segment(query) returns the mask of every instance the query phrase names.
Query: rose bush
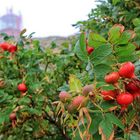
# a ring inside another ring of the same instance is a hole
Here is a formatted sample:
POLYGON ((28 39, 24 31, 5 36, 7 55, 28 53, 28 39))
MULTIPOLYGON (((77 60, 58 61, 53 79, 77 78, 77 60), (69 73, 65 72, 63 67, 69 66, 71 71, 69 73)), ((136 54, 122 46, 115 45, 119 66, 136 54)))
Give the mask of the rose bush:
POLYGON ((23 30, 18 38, 15 38, 4 33, 1 34, 2 38, 0 45, 0 139, 5 140, 18 140, 16 139, 26 140, 35 139, 60 140, 64 139, 69 140, 111 140, 115 139, 122 140, 133 140, 140 139, 140 85, 139 74, 140 70, 139 61, 139 57, 140 53, 139 48, 139 29, 140 23, 138 11, 139 7, 139 3, 137 0, 129 2, 125 1, 115 0, 111 1, 106 2, 97 7, 89 16, 89 20, 79 23, 81 28, 81 33, 73 39, 63 43, 59 51, 55 51, 56 44, 53 42, 50 47, 41 46, 38 40, 32 40, 32 33, 28 36, 24 34, 26 30, 23 30), (130 16, 128 10, 131 6, 132 13, 136 13, 130 16), (122 11, 122 14, 118 14, 122 11))

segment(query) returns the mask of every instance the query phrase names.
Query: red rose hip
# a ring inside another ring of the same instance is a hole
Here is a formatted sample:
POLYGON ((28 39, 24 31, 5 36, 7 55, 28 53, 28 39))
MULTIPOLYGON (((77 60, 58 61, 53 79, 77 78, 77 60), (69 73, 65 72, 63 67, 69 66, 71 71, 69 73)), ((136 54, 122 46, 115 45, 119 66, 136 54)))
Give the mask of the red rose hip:
POLYGON ((8 51, 8 50, 10 46, 10 44, 6 42, 4 42, 0 44, 0 49, 1 47, 4 51, 8 51))
POLYGON ((134 76, 135 66, 134 64, 130 62, 125 62, 127 63, 123 63, 120 68, 119 71, 119 75, 124 78, 132 78, 134 76))
POLYGON ((127 106, 133 102, 133 95, 127 92, 126 92, 119 94, 117 97, 117 103, 122 106, 127 106))
POLYGON ((25 83, 20 83, 18 86, 18 90, 22 92, 26 92, 27 90, 27 85, 26 87, 25 83))
POLYGON ((12 53, 13 53, 17 51, 17 46, 13 45, 10 45, 9 49, 7 50, 12 53))
POLYGON ((119 78, 120 77, 118 72, 113 72, 105 76, 105 82, 108 83, 113 84, 117 82, 119 78))
POLYGON ((94 48, 92 47, 87 47, 86 49, 89 55, 94 51, 94 48))
POLYGON ((11 121, 14 120, 16 120, 16 112, 15 114, 14 112, 10 114, 9 117, 11 121))
POLYGON ((115 98, 117 93, 116 92, 115 90, 111 90, 107 91, 101 91, 101 94, 104 100, 109 101, 110 100, 114 100, 114 98, 115 98))

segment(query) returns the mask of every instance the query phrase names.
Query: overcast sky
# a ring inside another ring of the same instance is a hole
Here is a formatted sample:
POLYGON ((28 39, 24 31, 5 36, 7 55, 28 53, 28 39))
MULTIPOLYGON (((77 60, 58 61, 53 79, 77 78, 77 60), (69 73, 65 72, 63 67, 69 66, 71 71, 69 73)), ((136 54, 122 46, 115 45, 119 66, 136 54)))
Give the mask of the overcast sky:
POLYGON ((95 7, 95 5, 94 0, 0 0, 0 16, 6 13, 6 9, 12 7, 14 12, 17 13, 20 11, 22 15, 23 21, 23 28, 25 28, 29 31, 27 33, 36 32, 34 36, 52 36, 54 35, 67 36, 75 33, 79 30, 76 30, 73 26, 72 28, 72 24, 76 23, 77 21, 87 19, 87 16, 91 9, 95 7))

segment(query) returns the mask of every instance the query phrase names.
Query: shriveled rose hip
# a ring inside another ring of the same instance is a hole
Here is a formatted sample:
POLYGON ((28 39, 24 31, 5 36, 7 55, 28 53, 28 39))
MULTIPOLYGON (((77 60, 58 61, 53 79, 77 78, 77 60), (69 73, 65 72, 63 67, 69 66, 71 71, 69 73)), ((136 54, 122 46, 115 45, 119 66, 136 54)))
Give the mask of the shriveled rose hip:
POLYGON ((87 85, 83 87, 82 92, 83 95, 86 96, 91 92, 93 92, 93 84, 89 85, 87 85))

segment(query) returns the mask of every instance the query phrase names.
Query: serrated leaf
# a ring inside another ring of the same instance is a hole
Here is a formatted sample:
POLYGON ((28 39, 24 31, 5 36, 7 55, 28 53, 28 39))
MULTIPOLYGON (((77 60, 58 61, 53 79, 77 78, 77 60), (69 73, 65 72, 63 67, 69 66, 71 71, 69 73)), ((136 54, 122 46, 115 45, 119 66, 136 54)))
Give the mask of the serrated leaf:
POLYGON ((70 91, 75 92, 81 92, 82 88, 82 84, 80 80, 74 75, 70 75, 69 79, 69 83, 70 91))
POLYGON ((110 45, 103 45, 99 47, 94 50, 93 52, 90 56, 90 61, 94 64, 96 65, 100 63, 108 56, 112 53, 112 50, 110 45))
POLYGON ((108 41, 109 40, 112 44, 116 44, 121 35, 120 29, 121 30, 118 26, 113 26, 109 31, 108 35, 109 35, 108 41))
POLYGON ((114 124, 122 129, 124 129, 124 125, 122 123, 114 114, 108 113, 107 112, 106 116, 111 123, 114 124))
POLYGON ((126 56, 131 55, 134 51, 135 53, 136 46, 132 45, 134 44, 129 43, 128 45, 121 47, 117 47, 115 48, 116 54, 115 52, 116 56, 121 56, 119 57, 123 56, 126 56))
POLYGON ((103 134, 104 136, 105 134, 106 139, 110 139, 109 138, 111 135, 113 131, 113 127, 112 123, 108 120, 109 119, 105 117, 101 122, 100 125, 99 125, 102 130, 103 134))
POLYGON ((102 117, 101 114, 93 114, 95 115, 91 116, 92 120, 92 122, 90 126, 90 129, 89 130, 92 135, 95 135, 93 134, 97 133, 99 126, 100 122, 102 121, 102 117))
POLYGON ((138 56, 137 58, 137 54, 136 56, 133 52, 133 54, 126 56, 122 56, 118 58, 118 62, 121 63, 129 61, 134 62, 136 59, 137 61, 138 56))
POLYGON ((76 54, 81 60, 86 62, 87 60, 88 62, 88 54, 86 50, 85 36, 84 34, 85 33, 81 34, 79 39, 76 44, 75 47, 74 51, 76 54))
POLYGON ((105 38, 100 35, 96 33, 91 32, 88 37, 88 42, 89 46, 94 46, 92 47, 96 48, 100 46, 103 45, 107 42, 105 38))
POLYGON ((106 74, 107 73, 111 71, 113 69, 109 66, 111 65, 102 64, 98 64, 100 65, 96 65, 94 68, 94 72, 97 79, 97 80, 102 81, 104 81, 104 77, 106 74))
POLYGON ((121 36, 122 37, 118 38, 118 40, 116 42, 117 45, 121 45, 128 44, 129 40, 131 39, 133 34, 134 34, 134 32, 126 31, 124 31, 121 36))

